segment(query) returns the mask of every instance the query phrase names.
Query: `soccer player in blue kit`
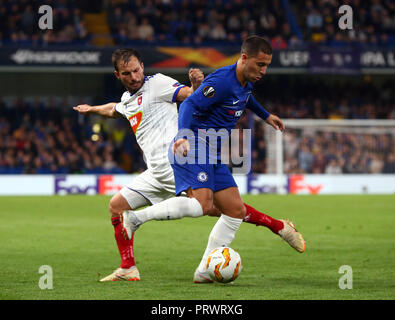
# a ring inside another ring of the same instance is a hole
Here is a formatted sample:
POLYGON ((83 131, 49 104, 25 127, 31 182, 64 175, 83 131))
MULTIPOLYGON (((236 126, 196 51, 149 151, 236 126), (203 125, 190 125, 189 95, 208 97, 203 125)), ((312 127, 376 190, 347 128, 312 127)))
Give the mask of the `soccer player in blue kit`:
MULTIPOLYGON (((245 40, 241 49, 241 55, 237 63, 219 69, 208 76, 197 90, 181 104, 179 112, 179 133, 186 129, 192 130, 196 138, 195 143, 199 140, 198 129, 213 129, 217 131, 224 128, 230 132, 235 126, 243 111, 247 107, 276 129, 285 130, 282 122, 277 116, 269 114, 257 101, 252 95, 253 83, 261 79, 271 62, 272 58, 272 51, 268 42, 257 36, 252 36, 245 40)), ((210 155, 205 163, 179 164, 176 159, 172 165, 174 171, 177 196, 183 191, 187 191, 188 196, 197 199, 202 207, 203 212, 211 210, 214 205, 223 213, 215 225, 209 237, 209 241, 200 264, 195 272, 194 281, 203 282, 207 277, 205 267, 208 254, 215 248, 230 245, 245 215, 246 211, 237 186, 227 165, 222 163, 210 164, 210 155)), ((180 148, 182 151, 190 149, 189 141, 181 137, 173 144, 173 152, 180 148)), ((203 144, 196 143, 196 152, 203 144)))
MULTIPOLYGON (((211 282, 206 270, 206 263, 208 255, 215 247, 230 246, 246 214, 246 208, 242 200, 236 183, 229 169, 225 163, 221 163, 218 137, 214 138, 216 145, 213 149, 208 137, 204 138, 198 133, 202 130, 209 130, 217 132, 225 129, 229 134, 246 108, 250 109, 275 129, 283 131, 285 128, 280 118, 266 111, 252 95, 253 83, 261 79, 271 62, 272 58, 272 50, 269 43, 259 36, 250 36, 242 44, 240 58, 235 64, 218 69, 207 77, 196 91, 182 103, 179 110, 178 125, 178 133, 170 149, 176 156, 170 160, 174 172, 176 191, 177 196, 183 192, 187 193, 188 197, 176 197, 150 207, 150 211, 155 210, 169 211, 169 215, 175 212, 189 212, 188 216, 192 217, 208 214, 213 210, 220 210, 222 214, 210 233, 207 246, 200 263, 194 274, 194 283, 201 283, 211 282), (203 160, 199 154, 205 148, 203 160)), ((136 230, 139 224, 135 215, 123 214, 124 226, 129 233, 136 230)), ((297 240, 300 244, 300 252, 305 251, 305 242, 299 234, 297 240)))

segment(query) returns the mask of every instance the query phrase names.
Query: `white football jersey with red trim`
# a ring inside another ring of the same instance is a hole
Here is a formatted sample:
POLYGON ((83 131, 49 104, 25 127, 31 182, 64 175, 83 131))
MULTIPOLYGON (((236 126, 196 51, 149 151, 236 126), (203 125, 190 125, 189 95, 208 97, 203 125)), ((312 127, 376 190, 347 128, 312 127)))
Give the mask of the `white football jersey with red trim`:
POLYGON ((154 176, 160 177, 163 173, 167 173, 171 169, 168 158, 168 149, 172 139, 176 136, 178 129, 178 117, 177 106, 175 102, 176 97, 180 88, 185 87, 174 79, 159 73, 152 76, 146 76, 144 84, 138 91, 133 94, 127 91, 122 95, 120 103, 116 104, 115 110, 129 120, 132 129, 136 137, 137 142, 144 153, 144 157, 148 168, 152 172, 154 176))

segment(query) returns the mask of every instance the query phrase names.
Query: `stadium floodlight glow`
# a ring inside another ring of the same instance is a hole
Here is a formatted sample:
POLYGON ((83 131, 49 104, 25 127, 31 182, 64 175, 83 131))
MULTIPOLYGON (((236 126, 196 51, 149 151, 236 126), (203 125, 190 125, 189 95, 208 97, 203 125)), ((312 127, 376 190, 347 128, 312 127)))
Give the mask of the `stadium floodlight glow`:
POLYGON ((99 139, 99 135, 98 134, 94 134, 91 136, 91 140, 94 141, 98 141, 99 139))

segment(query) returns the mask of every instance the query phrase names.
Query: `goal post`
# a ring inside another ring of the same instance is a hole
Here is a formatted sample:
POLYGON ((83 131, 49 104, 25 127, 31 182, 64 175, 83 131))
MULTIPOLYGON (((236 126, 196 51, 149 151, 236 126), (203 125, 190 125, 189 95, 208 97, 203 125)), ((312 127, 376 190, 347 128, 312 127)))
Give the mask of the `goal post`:
MULTIPOLYGON (((370 119, 366 120, 296 119, 284 119, 285 130, 283 133, 260 121, 264 128, 264 136, 266 148, 266 174, 278 176, 279 184, 283 184, 284 176, 295 175, 341 175, 351 177, 350 175, 370 175, 395 174, 395 120, 370 119)), ((285 190, 279 186, 276 190, 285 190)))

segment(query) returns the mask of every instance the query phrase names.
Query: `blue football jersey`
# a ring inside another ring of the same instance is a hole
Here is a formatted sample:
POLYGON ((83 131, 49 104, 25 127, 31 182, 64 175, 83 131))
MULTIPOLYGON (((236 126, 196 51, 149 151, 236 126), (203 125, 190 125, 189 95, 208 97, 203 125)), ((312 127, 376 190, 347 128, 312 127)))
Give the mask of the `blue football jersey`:
POLYGON ((195 132, 199 129, 205 129, 207 130, 211 128, 217 130, 224 128, 229 131, 235 128, 236 123, 242 115, 246 107, 249 108, 265 119, 270 115, 256 100, 252 95, 253 84, 249 82, 243 87, 236 76, 236 62, 235 64, 221 68, 212 73, 206 77, 198 89, 192 94, 180 105, 178 123, 178 129, 189 129, 195 132))

